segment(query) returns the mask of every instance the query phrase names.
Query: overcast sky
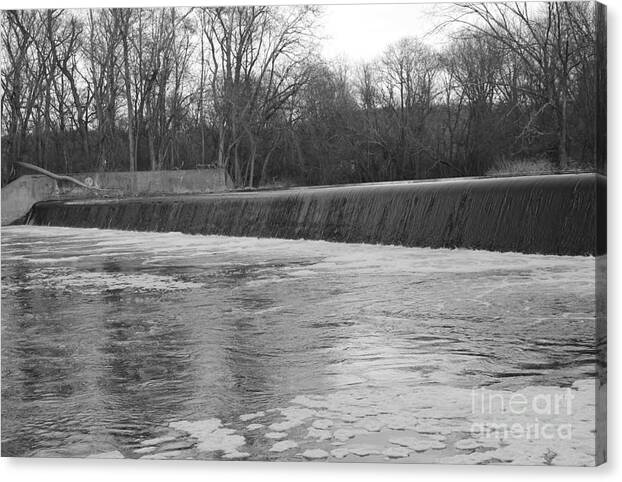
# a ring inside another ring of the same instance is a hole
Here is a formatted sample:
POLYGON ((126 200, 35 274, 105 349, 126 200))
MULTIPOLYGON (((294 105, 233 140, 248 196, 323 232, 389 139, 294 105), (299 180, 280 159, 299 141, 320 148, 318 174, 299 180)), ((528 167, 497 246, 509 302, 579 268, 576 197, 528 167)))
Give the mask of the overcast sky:
MULTIPOLYGON (((328 58, 342 56, 353 61, 370 60, 382 53, 386 46, 399 39, 408 36, 422 37, 430 32, 440 21, 440 10, 442 6, 431 4, 361 4, 359 5, 327 5, 323 7, 324 13, 320 21, 320 32, 324 38, 322 42, 324 55, 328 58)), ((440 35, 436 34, 428 39, 429 44, 441 40, 440 35)))

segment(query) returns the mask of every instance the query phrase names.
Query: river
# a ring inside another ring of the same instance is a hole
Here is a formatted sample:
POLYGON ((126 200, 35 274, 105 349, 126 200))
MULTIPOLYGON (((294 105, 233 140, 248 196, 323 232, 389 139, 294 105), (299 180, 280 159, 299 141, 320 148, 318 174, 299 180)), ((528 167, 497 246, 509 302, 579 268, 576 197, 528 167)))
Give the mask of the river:
POLYGON ((17 226, 2 229, 2 456, 32 456, 286 460, 371 461, 469 463, 594 464, 595 396, 599 392, 595 364, 595 258, 331 243, 322 241, 264 239, 52 227, 17 226), (507 432, 499 420, 533 429, 530 436, 507 432), (535 401, 548 399, 567 403, 542 412, 535 401), (521 414, 507 408, 518 397, 527 401, 521 414))

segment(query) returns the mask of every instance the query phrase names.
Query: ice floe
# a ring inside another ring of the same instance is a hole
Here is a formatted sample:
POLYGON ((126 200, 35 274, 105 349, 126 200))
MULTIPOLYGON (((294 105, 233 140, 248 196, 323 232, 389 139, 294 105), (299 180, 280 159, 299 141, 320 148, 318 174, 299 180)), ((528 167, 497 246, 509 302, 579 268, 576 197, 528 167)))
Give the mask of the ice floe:
POLYGON ((327 430, 317 429, 313 427, 310 427, 307 431, 307 438, 315 438, 319 440, 327 440, 331 438, 331 432, 327 430))
POLYGON ((285 440, 277 442, 268 450, 271 452, 282 452, 298 447, 298 443, 292 440, 285 440))
POLYGON ((331 450, 330 455, 338 459, 341 459, 345 457, 350 453, 348 449, 341 448, 338 448, 331 450))
POLYGON ((226 454, 232 454, 238 452, 238 448, 246 444, 246 440, 242 435, 236 434, 234 429, 222 428, 220 419, 211 418, 206 420, 193 422, 187 421, 172 422, 168 425, 172 428, 186 432, 198 440, 196 447, 200 452, 209 452, 222 451, 226 454))
POLYGON ((390 447, 385 449, 382 453, 386 456, 390 458, 402 458, 407 457, 413 452, 407 447, 390 447))
POLYGON ((335 423, 331 420, 327 419, 317 419, 313 421, 312 426, 317 429, 321 429, 324 430, 329 428, 333 426, 334 424, 335 423))
POLYGON ((301 454, 304 458, 312 460, 313 459, 323 459, 328 457, 329 453, 324 450, 320 449, 308 449, 301 454))

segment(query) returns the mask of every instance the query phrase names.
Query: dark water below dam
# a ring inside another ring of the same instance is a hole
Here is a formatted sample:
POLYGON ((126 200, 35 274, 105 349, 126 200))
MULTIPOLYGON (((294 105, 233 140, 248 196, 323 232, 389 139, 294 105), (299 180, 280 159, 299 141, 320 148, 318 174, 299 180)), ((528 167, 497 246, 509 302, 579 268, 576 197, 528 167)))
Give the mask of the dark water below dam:
POLYGON ((110 200, 51 201, 36 204, 29 217, 29 223, 40 225, 186 233, 315 240, 427 247, 465 248, 547 254, 592 255, 606 253, 606 235, 598 236, 605 228, 606 179, 594 174, 566 175, 392 183, 293 189, 289 190, 192 196, 159 197, 110 200))

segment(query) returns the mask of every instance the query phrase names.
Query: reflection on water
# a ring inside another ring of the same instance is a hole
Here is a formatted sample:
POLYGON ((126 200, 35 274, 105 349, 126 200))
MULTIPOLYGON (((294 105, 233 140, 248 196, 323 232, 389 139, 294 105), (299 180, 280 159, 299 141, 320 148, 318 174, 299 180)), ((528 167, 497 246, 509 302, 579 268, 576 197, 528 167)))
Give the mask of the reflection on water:
POLYGON ((36 227, 3 228, 2 239, 2 455, 186 458, 369 460, 594 464, 595 361, 594 259, 332 243, 36 227), (471 406, 472 389, 482 387, 506 397, 519 393, 573 393, 575 403, 571 417, 546 420, 573 423, 573 440, 531 441, 474 437, 469 428, 476 419, 471 406))

